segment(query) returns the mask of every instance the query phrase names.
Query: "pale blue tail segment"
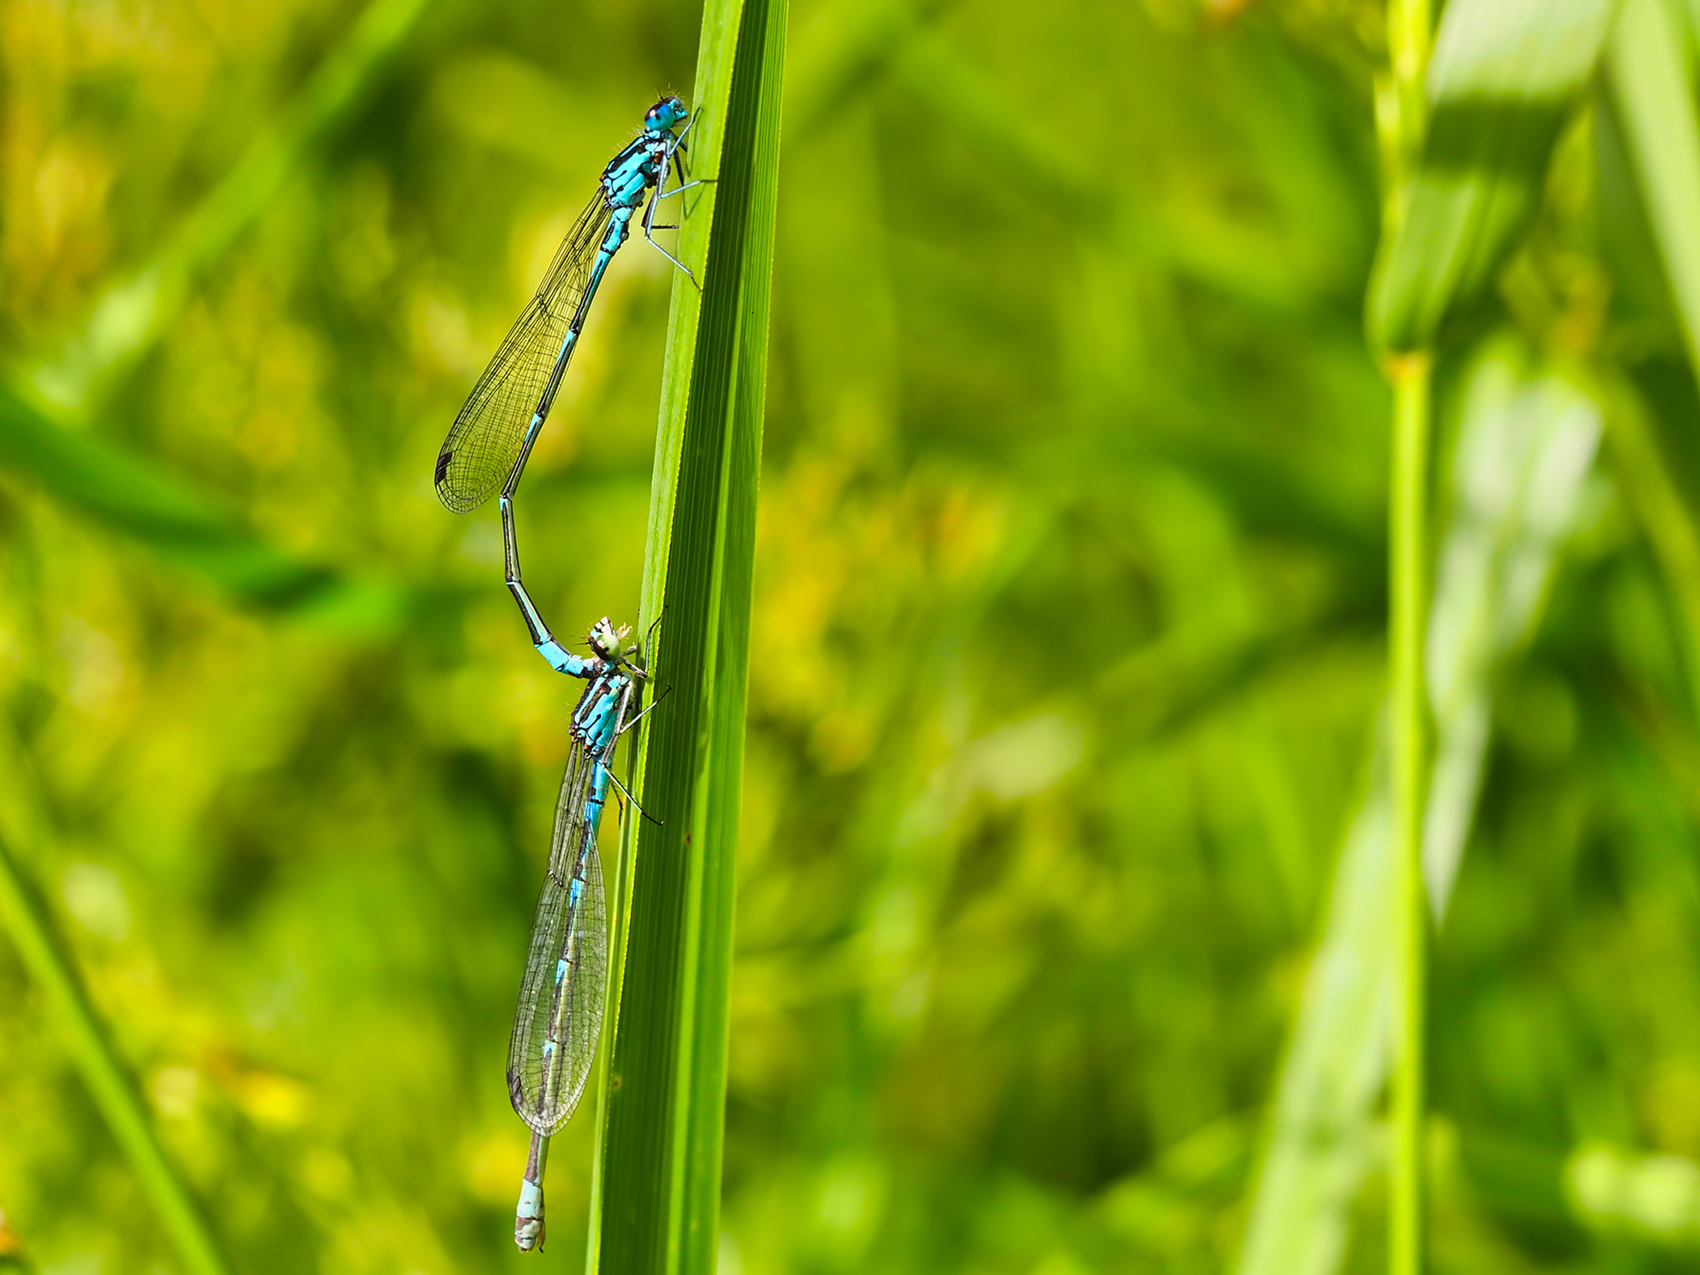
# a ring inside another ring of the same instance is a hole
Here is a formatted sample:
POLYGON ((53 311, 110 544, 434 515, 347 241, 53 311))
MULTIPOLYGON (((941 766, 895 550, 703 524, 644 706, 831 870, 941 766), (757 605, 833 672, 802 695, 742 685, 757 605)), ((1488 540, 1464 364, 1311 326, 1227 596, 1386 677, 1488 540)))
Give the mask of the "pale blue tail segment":
POLYGON ((522 1252, 541 1247, 546 1233, 542 1182, 547 1158, 548 1138, 534 1132, 515 1217, 515 1244, 522 1252))

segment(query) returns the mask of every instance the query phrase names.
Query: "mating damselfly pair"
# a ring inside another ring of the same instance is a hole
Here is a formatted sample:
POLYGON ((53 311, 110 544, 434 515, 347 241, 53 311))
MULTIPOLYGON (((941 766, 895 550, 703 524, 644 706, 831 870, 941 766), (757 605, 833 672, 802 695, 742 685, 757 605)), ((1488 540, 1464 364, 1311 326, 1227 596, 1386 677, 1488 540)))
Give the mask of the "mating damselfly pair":
POLYGON ((668 95, 648 109, 640 135, 612 159, 603 171, 597 193, 566 235, 540 285, 466 400, 437 456, 434 481, 440 499, 453 512, 471 511, 499 489, 506 581, 538 652, 559 672, 590 681, 572 714, 570 751, 558 799, 547 874, 535 915, 509 1047, 507 1072, 511 1102, 533 1134, 516 1215, 515 1242, 522 1251, 537 1247, 544 1237, 543 1177, 549 1139, 569 1120, 584 1090, 602 1026, 608 971, 607 911, 596 838, 609 790, 626 791, 612 771, 618 740, 642 718, 641 699, 648 674, 637 645, 623 646, 627 631, 603 619, 587 634, 590 656, 584 659, 557 643, 521 581, 512 501, 534 443, 546 420, 606 270, 629 233, 632 220, 648 200, 640 225, 647 241, 696 282, 690 270, 652 237, 658 203, 702 182, 687 180, 684 162, 690 114, 679 97, 668 95))

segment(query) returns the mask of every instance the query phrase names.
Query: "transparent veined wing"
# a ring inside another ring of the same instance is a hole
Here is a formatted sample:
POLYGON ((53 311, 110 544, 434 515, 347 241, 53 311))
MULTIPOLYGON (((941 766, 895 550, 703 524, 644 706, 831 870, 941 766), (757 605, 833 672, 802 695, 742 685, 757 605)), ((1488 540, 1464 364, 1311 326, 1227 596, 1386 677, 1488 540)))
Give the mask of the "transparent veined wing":
POLYGON ((434 482, 441 502, 454 512, 466 512, 478 506, 502 486, 518 457, 526 429, 548 381, 583 291, 609 219, 609 210, 599 192, 565 236, 533 298, 527 304, 461 408, 438 454, 434 482))
POLYGON ((558 799, 549 870, 538 903, 509 1048, 508 1083, 515 1112, 536 1132, 551 1136, 567 1122, 581 1098, 597 1045, 604 1008, 607 964, 606 902, 596 843, 599 810, 587 817, 585 806, 598 758, 575 740, 558 799), (572 881, 581 860, 583 885, 576 903, 572 897, 572 881))

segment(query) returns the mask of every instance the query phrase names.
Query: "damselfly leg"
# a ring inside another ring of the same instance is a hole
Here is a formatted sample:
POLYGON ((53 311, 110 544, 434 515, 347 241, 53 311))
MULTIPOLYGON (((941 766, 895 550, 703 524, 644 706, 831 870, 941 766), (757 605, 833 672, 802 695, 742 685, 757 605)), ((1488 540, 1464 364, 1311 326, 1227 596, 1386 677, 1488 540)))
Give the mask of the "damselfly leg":
POLYGON ((664 826, 664 821, 651 815, 639 804, 621 781, 611 771, 609 777, 618 792, 631 807, 637 811, 640 816, 656 826, 664 826))
POLYGON ((685 181, 680 155, 684 140, 695 120, 693 118, 673 143, 663 164, 661 179, 645 210, 642 226, 645 239, 675 266, 683 271, 700 292, 701 286, 693 272, 653 238, 653 229, 678 229, 677 224, 657 227, 654 223, 656 208, 662 198, 678 194, 688 189, 713 182, 713 178, 685 181), (679 183, 671 190, 662 190, 669 171, 676 173, 679 183))

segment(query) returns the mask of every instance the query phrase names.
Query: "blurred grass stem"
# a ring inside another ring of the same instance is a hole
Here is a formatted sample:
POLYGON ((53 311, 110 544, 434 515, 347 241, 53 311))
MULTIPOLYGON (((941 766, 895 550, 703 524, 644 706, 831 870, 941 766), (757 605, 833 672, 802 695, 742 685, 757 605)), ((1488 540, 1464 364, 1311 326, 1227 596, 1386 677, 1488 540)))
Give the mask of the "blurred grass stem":
MULTIPOLYGON (((1422 850, 1427 758, 1427 709, 1424 678, 1427 613, 1426 565, 1431 366, 1429 353, 1421 351, 1392 358, 1386 367, 1394 398, 1390 494, 1391 848, 1394 859, 1393 922, 1389 932, 1395 944, 1391 1143, 1390 1147, 1389 1268, 1392 1275, 1421 1275, 1425 1258, 1424 1129, 1428 911, 1425 896, 1422 850)), ((1378 94, 1377 125, 1383 159, 1383 236, 1390 241, 1399 229, 1420 158, 1427 113, 1423 85, 1433 38, 1429 0, 1389 0, 1388 45, 1392 89, 1378 94)))
POLYGON ((139 1095, 114 1051, 67 958, 58 945, 6 845, 0 841, 0 922, 9 934, 25 969, 49 1002, 65 1036, 72 1057, 95 1102, 191 1275, 230 1275, 231 1270, 201 1210, 156 1137, 139 1095))
POLYGON ((1421 355, 1402 357, 1389 368, 1394 390, 1394 465, 1391 500, 1392 844, 1395 866, 1393 939, 1396 944, 1390 1242, 1390 1269, 1394 1275, 1417 1275, 1423 1268, 1425 1070, 1424 1066, 1428 916, 1422 862, 1423 819, 1427 761, 1427 706, 1424 682, 1424 636, 1427 626, 1426 560, 1428 464, 1430 452, 1430 361, 1421 355))

